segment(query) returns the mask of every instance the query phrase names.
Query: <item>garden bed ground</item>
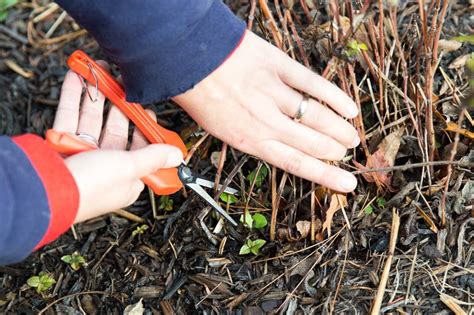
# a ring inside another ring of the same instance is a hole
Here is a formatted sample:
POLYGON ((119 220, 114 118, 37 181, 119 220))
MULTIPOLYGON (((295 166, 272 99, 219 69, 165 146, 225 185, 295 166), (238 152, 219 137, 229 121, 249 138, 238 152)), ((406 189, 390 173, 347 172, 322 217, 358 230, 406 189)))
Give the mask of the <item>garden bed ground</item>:
MULTIPOLYGON (((469 87, 467 62, 473 51, 472 38, 462 42, 450 40, 457 36, 474 34, 473 1, 452 1, 445 7, 443 1, 364 1, 352 1, 289 1, 240 1, 226 1, 234 12, 250 23, 253 30, 340 86, 357 101, 363 115, 353 121, 362 136, 362 144, 339 165, 358 173, 359 185, 355 193, 343 196, 286 174, 223 145, 195 126, 186 114, 170 103, 154 104, 160 123, 181 133, 185 142, 197 147, 190 164, 196 171, 211 177, 221 172, 222 181, 233 175, 230 185, 241 190, 241 196, 226 205, 236 219, 244 212, 264 214, 269 224, 262 229, 222 226, 197 197, 181 193, 171 196, 172 202, 155 197, 157 208, 168 205, 172 211, 157 210, 157 217, 153 216, 151 197, 147 189, 125 215, 114 214, 74 226, 73 230, 19 264, 0 268, 0 313, 121 314, 127 306, 142 301, 146 314, 196 313, 215 314, 258 314, 276 312, 290 314, 369 313, 379 295, 381 312, 416 314, 446 314, 472 311, 474 303, 474 259, 473 108, 468 106, 469 87), (57 282, 50 289, 39 295, 26 281, 44 271, 57 282), (257 255, 238 255, 246 239, 267 241, 257 255), (75 271, 60 258, 75 252, 81 253, 87 264, 75 271), (218 169, 211 162, 212 152, 226 151, 227 161, 218 169), (247 175, 258 169, 269 174, 257 177, 253 186, 247 175), (384 172, 368 172, 365 168, 390 168, 384 172)), ((0 134, 11 135, 28 132, 42 134, 51 126, 69 53, 80 48, 95 58, 104 58, 95 41, 52 2, 22 1, 7 10, 7 17, 0 25, 0 134)))

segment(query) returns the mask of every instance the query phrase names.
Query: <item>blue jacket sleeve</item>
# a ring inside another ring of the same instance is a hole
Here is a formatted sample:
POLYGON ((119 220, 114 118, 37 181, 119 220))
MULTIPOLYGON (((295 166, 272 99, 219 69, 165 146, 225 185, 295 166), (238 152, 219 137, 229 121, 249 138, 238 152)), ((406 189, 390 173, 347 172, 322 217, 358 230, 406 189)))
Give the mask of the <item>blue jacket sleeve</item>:
POLYGON ((239 44, 245 32, 245 23, 239 19, 219 0, 143 0, 139 1, 123 0, 103 0, 99 1, 83 0, 56 0, 69 14, 95 38, 111 60, 119 66, 123 79, 128 101, 146 103, 167 99, 187 91, 221 65, 239 44))
POLYGON ((77 212, 79 196, 75 182, 60 156, 48 147, 40 137, 33 135, 25 135, 13 138, 0 135, 0 266, 20 261, 30 254, 33 250, 53 240, 69 228, 73 221, 77 212))
POLYGON ((0 265, 9 264, 21 260, 27 256, 41 239, 47 229, 49 220, 49 210, 46 193, 39 177, 23 152, 9 137, 0 137, 0 213, 1 217, 0 222, 0 265))

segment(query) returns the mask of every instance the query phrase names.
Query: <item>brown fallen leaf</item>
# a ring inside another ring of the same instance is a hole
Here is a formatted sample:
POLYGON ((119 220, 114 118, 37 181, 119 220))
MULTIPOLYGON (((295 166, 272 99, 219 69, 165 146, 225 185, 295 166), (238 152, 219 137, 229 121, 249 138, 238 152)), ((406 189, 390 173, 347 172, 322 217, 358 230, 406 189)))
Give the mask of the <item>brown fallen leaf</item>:
POLYGON ((439 40, 438 45, 440 51, 449 52, 454 51, 458 49, 462 46, 462 42, 453 40, 449 40, 441 39, 443 40, 439 40))
POLYGON ((322 233, 326 230, 328 231, 328 236, 331 236, 331 230, 332 220, 335 213, 340 209, 347 206, 347 200, 346 195, 335 193, 333 194, 332 194, 330 203, 329 207, 326 212, 326 218, 323 224, 322 233))
POLYGON ((296 228, 299 233, 301 234, 301 238, 303 239, 307 237, 311 229, 311 222, 306 220, 301 220, 303 221, 298 221, 296 224, 296 228))
MULTIPOLYGON (((394 132, 385 137, 385 138, 378 147, 378 149, 371 155, 367 159, 366 167, 360 163, 353 161, 355 166, 361 170, 376 168, 385 168, 394 166, 396 156, 400 147, 401 137, 405 128, 401 128, 394 132)), ((374 182, 381 189, 385 188, 391 191, 395 191, 391 186, 391 172, 368 172, 361 175, 369 182, 374 182)))
POLYGON ((466 129, 460 128, 459 128, 457 123, 451 121, 447 123, 447 127, 444 129, 447 131, 453 132, 457 132, 462 135, 471 139, 474 139, 474 132, 472 132, 466 129))
POLYGON ((471 56, 471 54, 466 54, 458 57, 447 67, 450 69, 456 69, 464 67, 471 56))

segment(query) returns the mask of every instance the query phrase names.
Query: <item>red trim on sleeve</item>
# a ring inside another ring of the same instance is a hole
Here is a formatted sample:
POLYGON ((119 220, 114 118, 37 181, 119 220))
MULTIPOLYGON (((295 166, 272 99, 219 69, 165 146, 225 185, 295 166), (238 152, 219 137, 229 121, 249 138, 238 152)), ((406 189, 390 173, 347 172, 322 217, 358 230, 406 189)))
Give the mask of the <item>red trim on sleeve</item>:
POLYGON ((61 157, 47 145, 43 139, 35 135, 24 135, 13 137, 13 141, 23 150, 35 169, 43 183, 47 196, 51 214, 48 228, 40 243, 34 248, 36 249, 54 240, 69 229, 73 223, 77 213, 79 204, 79 194, 77 186, 72 176, 61 157))
POLYGON ((247 30, 245 30, 242 35, 239 41, 235 47, 223 61, 219 67, 217 67, 214 71, 224 64, 234 53, 240 46, 242 43, 247 33, 247 30))

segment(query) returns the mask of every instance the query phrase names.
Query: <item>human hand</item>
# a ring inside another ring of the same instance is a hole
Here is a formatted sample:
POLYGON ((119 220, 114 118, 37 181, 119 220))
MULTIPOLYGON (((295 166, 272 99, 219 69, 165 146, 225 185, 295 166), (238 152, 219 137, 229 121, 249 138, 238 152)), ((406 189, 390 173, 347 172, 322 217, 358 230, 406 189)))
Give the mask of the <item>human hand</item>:
POLYGON ((330 109, 316 101, 323 101, 340 114, 348 118, 357 117, 358 110, 355 104, 342 90, 290 58, 281 51, 252 33, 248 31, 241 44, 227 61, 192 89, 173 98, 199 124, 210 133, 238 149, 262 159, 293 174, 341 192, 352 192, 357 185, 356 178, 350 173, 321 161, 326 160, 334 161, 343 159, 347 149, 357 146, 360 141, 356 130, 346 121, 330 109), (307 109, 299 123, 293 120, 303 99, 299 90, 314 98, 309 100, 307 109))
MULTIPOLYGON (((125 115, 115 106, 111 106, 104 128, 102 128, 105 97, 100 93, 97 101, 93 102, 85 93, 80 109, 82 89, 81 79, 73 72, 69 70, 64 80, 62 91, 53 127, 57 131, 75 134, 86 134, 87 138, 100 139, 99 144, 101 150, 91 151, 74 155, 65 159, 65 163, 75 180, 79 191, 80 201, 75 223, 83 221, 129 205, 137 199, 145 185, 139 179, 155 172, 161 168, 168 168, 178 166, 183 158, 180 150, 172 146, 161 144, 150 145, 138 129, 134 130, 130 151, 125 151, 128 143, 128 130, 129 122, 125 115)), ((94 87, 89 85, 88 89, 93 93, 94 87)), ((153 116, 152 112, 148 113, 153 116)))

